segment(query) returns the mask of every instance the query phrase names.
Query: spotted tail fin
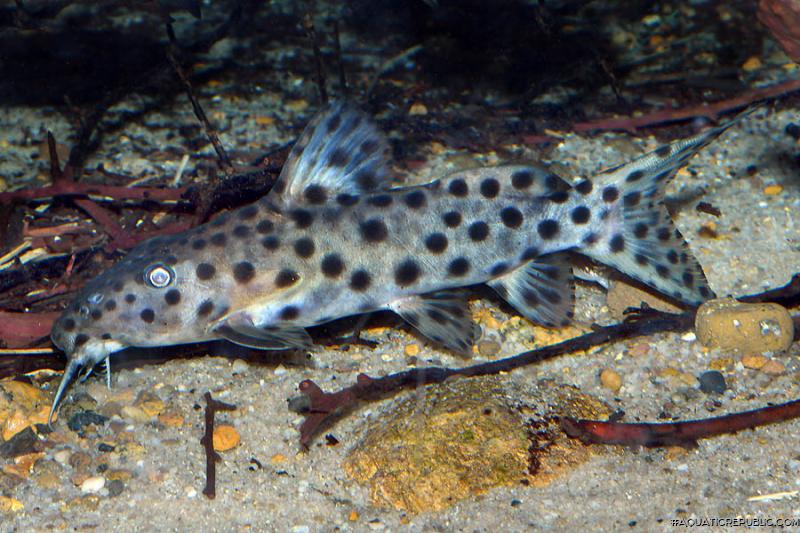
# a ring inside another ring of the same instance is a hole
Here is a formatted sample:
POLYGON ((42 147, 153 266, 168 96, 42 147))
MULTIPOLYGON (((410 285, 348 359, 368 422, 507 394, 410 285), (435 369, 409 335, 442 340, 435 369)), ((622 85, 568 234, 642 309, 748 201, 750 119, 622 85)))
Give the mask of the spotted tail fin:
POLYGON ((579 184, 577 188, 590 189, 593 203, 601 214, 601 223, 596 230, 585 237, 579 251, 584 254, 612 267, 671 297, 690 305, 698 305, 714 295, 708 285, 701 267, 690 251, 680 232, 675 228, 663 202, 666 185, 689 159, 741 118, 751 113, 751 109, 732 120, 695 136, 666 145, 629 163, 601 173, 590 183, 579 184))

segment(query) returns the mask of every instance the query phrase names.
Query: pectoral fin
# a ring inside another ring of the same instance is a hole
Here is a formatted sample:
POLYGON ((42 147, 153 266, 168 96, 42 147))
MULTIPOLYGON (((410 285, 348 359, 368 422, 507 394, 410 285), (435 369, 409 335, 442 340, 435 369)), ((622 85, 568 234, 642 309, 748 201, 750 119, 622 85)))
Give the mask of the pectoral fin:
POLYGON ((308 349, 313 346, 313 342, 306 330, 302 327, 290 326, 271 326, 259 328, 252 323, 247 316, 238 314, 230 316, 213 327, 212 332, 229 341, 242 346, 258 349, 267 350, 302 349, 308 349))

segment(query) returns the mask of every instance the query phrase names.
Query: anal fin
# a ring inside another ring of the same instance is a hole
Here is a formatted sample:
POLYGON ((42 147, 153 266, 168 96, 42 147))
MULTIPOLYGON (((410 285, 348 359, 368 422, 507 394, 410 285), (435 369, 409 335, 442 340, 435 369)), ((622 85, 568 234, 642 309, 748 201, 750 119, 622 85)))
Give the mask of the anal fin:
POLYGON ((452 292, 442 292, 419 296, 410 296, 394 301, 389 307, 420 332, 423 336, 460 354, 469 355, 475 339, 476 329, 470 315, 466 301, 462 295, 452 292))
POLYGON ((540 257, 507 274, 488 282, 493 289, 514 308, 531 321, 548 327, 559 327, 567 325, 573 319, 574 295, 574 280, 568 255, 561 253, 557 253, 540 257))

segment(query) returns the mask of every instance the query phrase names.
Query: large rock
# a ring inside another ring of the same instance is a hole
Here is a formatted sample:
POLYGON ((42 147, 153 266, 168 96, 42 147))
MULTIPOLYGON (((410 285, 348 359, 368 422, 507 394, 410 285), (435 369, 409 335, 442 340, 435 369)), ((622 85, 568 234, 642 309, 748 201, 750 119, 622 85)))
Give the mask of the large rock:
POLYGON ((782 352, 789 348, 794 338, 794 327, 792 319, 787 310, 778 304, 771 303, 751 304, 738 302, 732 298, 711 300, 703 304, 698 310, 695 322, 697 338, 705 346, 733 352, 744 355, 768 352, 782 352))

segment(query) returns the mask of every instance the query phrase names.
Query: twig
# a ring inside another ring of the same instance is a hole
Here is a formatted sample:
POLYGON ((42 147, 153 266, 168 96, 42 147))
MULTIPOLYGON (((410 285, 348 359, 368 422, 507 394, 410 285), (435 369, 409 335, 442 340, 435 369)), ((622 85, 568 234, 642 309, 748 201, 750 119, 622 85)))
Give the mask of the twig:
POLYGON ((167 33, 169 38, 170 44, 167 49, 167 56, 175 72, 180 80, 191 103, 195 115, 202 125, 207 137, 211 143, 217 155, 219 165, 221 169, 226 176, 233 174, 233 165, 222 144, 216 132, 216 129, 212 126, 199 102, 195 96, 190 82, 187 77, 176 56, 178 45, 171 23, 167 23, 167 33))
POLYGON ((213 443, 214 421, 215 415, 217 411, 232 411, 236 409, 235 405, 221 402, 213 399, 209 391, 203 395, 207 405, 205 411, 205 431, 203 436, 200 441, 205 450, 206 460, 206 484, 202 492, 210 499, 214 499, 216 494, 216 462, 221 461, 221 456, 214 450, 213 443))
MULTIPOLYGON (((418 387, 425 384, 440 383, 453 376, 471 377, 506 372, 557 356, 581 350, 586 350, 604 344, 658 333, 686 331, 694 325, 695 309, 679 314, 670 314, 651 309, 641 309, 629 315, 624 323, 598 328, 592 332, 552 345, 529 351, 504 359, 462 368, 433 367, 419 368, 393 374, 380 378, 372 378, 364 374, 358 375, 356 384, 330 393, 324 391, 310 379, 299 383, 299 390, 303 395, 290 400, 290 409, 303 413, 306 418, 300 428, 300 445, 307 447, 319 430, 333 422, 336 417, 353 408, 360 400, 372 400, 395 394, 404 389, 418 387)), ((790 283, 781 288, 740 298, 743 301, 769 301, 790 302, 800 298, 800 274, 796 274, 790 283), (768 300, 774 296, 775 300, 768 300)))
POLYGON ((698 420, 664 423, 628 423, 585 420, 577 420, 567 417, 561 418, 561 426, 567 435, 589 444, 639 445, 648 447, 677 446, 692 448, 697 446, 697 440, 725 434, 735 433, 742 430, 784 421, 800 417, 800 399, 781 404, 738 413, 698 420))
POLYGON ((365 93, 365 99, 369 100, 378 82, 382 76, 392 71, 424 49, 422 45, 415 45, 403 51, 397 55, 384 62, 374 75, 365 93))
POLYGON ((318 88, 320 99, 322 104, 328 103, 328 96, 326 88, 326 83, 321 52, 319 46, 318 37, 314 25, 313 20, 310 14, 305 14, 303 26, 312 45, 315 64, 316 83, 318 88))

